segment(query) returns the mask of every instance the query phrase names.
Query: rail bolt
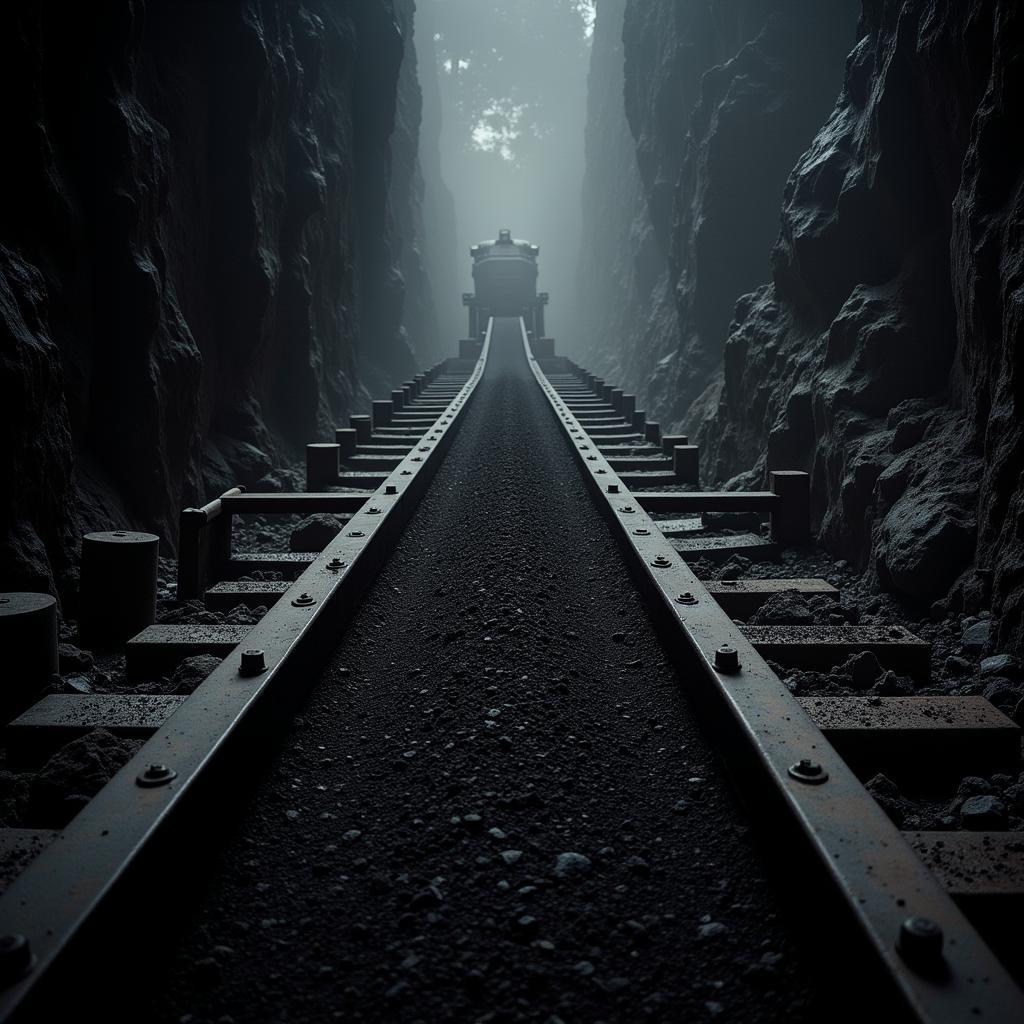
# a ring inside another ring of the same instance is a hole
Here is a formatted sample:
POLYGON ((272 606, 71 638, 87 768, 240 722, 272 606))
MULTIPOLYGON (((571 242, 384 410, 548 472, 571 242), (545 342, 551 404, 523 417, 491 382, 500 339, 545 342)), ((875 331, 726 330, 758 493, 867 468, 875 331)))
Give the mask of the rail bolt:
POLYGON ((34 959, 29 941, 24 935, 16 933, 0 935, 0 987, 6 987, 17 981, 27 973, 33 965, 34 959))
POLYGON ((385 486, 385 495, 393 495, 397 494, 397 485, 390 484, 385 486))
POLYGON ((296 607, 309 607, 316 603, 316 600, 310 595, 308 593, 302 592, 298 597, 292 600, 291 604, 296 607))
POLYGON ((932 919, 921 916, 912 916, 905 919, 901 924, 896 944, 897 951, 910 966, 920 968, 933 968, 941 962, 944 937, 941 927, 932 919))
POLYGON ((739 671, 740 666, 737 650, 728 644, 723 644, 716 649, 714 659, 715 668, 722 673, 735 673, 739 671))
MULTIPOLYGON (((690 592, 683 592, 675 598, 676 603, 683 605, 694 605, 698 603, 698 599, 690 592)), ((717 663, 717 653, 716 655, 716 665, 717 663)))
POLYGON ((329 561, 327 567, 333 570, 339 570, 346 567, 346 563, 340 559, 335 557, 329 561))
POLYGON ((812 785, 822 784, 828 780, 829 776, 820 764, 810 759, 804 758, 789 767, 788 774, 795 780, 812 785))
POLYGON ((619 493, 619 488, 618 484, 609 483, 607 487, 607 492, 612 494, 619 493))
POLYGON ((258 649, 250 649, 242 652, 239 667, 239 673, 244 676, 254 676, 266 671, 266 664, 264 652, 258 649))
POLYGON ((177 772, 165 765, 158 763, 151 763, 146 769, 137 776, 136 784, 144 788, 154 788, 167 784, 177 776, 177 772))

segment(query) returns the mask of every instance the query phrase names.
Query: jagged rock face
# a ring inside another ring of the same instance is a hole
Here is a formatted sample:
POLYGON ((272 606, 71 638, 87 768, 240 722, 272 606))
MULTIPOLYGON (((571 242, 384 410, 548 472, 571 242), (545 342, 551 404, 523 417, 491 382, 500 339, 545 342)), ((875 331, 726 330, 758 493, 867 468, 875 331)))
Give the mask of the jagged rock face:
POLYGON ((781 234, 772 256, 772 283, 740 299, 725 356, 725 382, 719 403, 706 401, 700 439, 712 455, 711 473, 723 479, 756 465, 752 480, 771 468, 808 468, 822 538, 833 550, 875 571, 883 585, 926 602, 942 597, 955 582, 950 604, 972 610, 994 598, 994 645, 1020 647, 1024 598, 1020 471, 1024 442, 1017 396, 1020 392, 1022 150, 1016 120, 1022 97, 1022 75, 1015 51, 1024 35, 1018 4, 993 2, 947 5, 918 1, 867 4, 838 105, 796 166, 786 187, 781 234))
MULTIPOLYGON (((416 49, 408 44, 414 39, 413 9, 410 5, 397 12, 402 35, 407 44, 401 66, 397 95, 398 102, 394 130, 391 137, 391 165, 390 206, 397 223, 413 227, 412 231, 399 232, 399 264, 404 284, 404 300, 399 306, 402 317, 398 327, 419 364, 433 363, 441 358, 445 351, 440 340, 432 290, 425 259, 426 237, 424 206, 425 186, 419 151, 421 126, 423 115, 423 98, 419 85, 416 49)), ((391 380, 385 380, 386 389, 390 390, 391 380)))
MULTIPOLYGON (((626 205, 606 231, 620 251, 590 295, 600 311, 588 320, 592 354, 663 419, 700 442, 705 479, 759 487, 773 468, 811 471, 813 510, 823 543, 876 576, 883 585, 926 604, 947 595, 951 609, 993 608, 992 646, 1024 646, 1024 431, 1017 402, 1024 382, 1017 352, 1021 328, 1022 139, 1016 125, 1022 101, 1022 11, 1008 0, 865 2, 856 31, 844 45, 842 10, 828 5, 738 2, 718 5, 627 0, 602 5, 602 14, 624 15, 624 105, 635 146, 634 179, 590 156, 588 186, 595 206, 626 205), (781 196, 781 232, 768 223, 780 206, 770 198, 785 172, 787 147, 792 167, 781 196), (604 317, 631 350, 616 362, 606 357, 618 340, 600 334, 604 317), (827 81, 845 63, 845 78, 833 109, 827 81), (640 261, 638 253, 654 238, 657 258, 640 261), (670 303, 676 327, 656 331, 670 303), (636 322, 623 331, 616 307, 636 322)), ((592 104, 590 130, 623 139, 621 122, 592 104)), ((595 40, 594 73, 610 84, 615 56, 595 40)))
POLYGON ((657 238, 624 104, 624 60, 622 32, 627 0, 602 0, 595 26, 588 79, 588 102, 586 132, 586 169, 583 186, 583 237, 577 289, 575 336, 564 341, 593 370, 636 389, 640 407, 655 395, 665 393, 666 382, 659 359, 676 351, 679 335, 676 308, 671 296, 664 244, 657 238))
POLYGON ((998 623, 993 646, 997 649, 1024 647, 1024 445, 1024 408, 1017 403, 1024 397, 1024 289, 1024 140, 1019 129, 1020 112, 1024 107, 1024 71, 1020 59, 1024 22, 1020 5, 1009 2, 976 6, 966 24, 981 54, 974 74, 981 78, 990 59, 983 97, 973 112, 965 109, 960 116, 970 120, 970 138, 953 207, 951 245, 951 281, 956 315, 956 356, 952 376, 954 402, 964 409, 971 428, 971 447, 983 453, 983 473, 978 499, 977 565, 994 577, 993 605, 998 623))
POLYGON ((421 259, 425 262, 431 283, 442 355, 450 351, 456 339, 466 332, 466 315, 461 303, 463 288, 462 275, 457 271, 464 267, 464 258, 456 243, 454 196, 442 176, 441 139, 444 117, 439 79, 437 50, 434 35, 438 30, 435 4, 419 2, 416 11, 415 49, 420 68, 427 70, 419 76, 422 92, 419 159, 427 201, 421 206, 423 227, 421 259))
POLYGON ((413 0, 256 0, 235 4, 126 1, 102 6, 28 5, 8 18, 3 66, 11 103, 5 127, 10 175, 3 211, 0 286, 4 479, 17 482, 1 506, 0 571, 5 589, 39 588, 73 563, 80 530, 130 524, 156 532, 173 548, 178 510, 236 482, 253 486, 270 471, 281 449, 320 437, 362 400, 361 379, 403 377, 416 366, 402 323, 403 275, 415 277, 415 316, 429 316, 429 288, 415 271, 415 201, 418 97, 414 65, 399 78, 412 33, 413 0), (391 186, 392 134, 400 108, 397 182, 391 186))
POLYGON ((764 279, 767 253, 778 232, 778 204, 788 172, 831 107, 840 82, 842 62, 854 39, 857 5, 757 0, 720 4, 613 1, 600 7, 592 61, 585 208, 597 214, 588 224, 584 251, 592 254, 582 271, 580 307, 586 320, 583 336, 602 371, 619 376, 651 414, 675 428, 718 366, 736 298, 764 279))

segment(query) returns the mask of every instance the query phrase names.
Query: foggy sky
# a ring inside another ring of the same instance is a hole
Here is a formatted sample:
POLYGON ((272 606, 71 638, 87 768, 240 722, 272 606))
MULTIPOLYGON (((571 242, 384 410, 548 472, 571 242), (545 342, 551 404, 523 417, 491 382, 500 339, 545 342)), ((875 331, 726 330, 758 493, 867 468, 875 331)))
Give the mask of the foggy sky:
MULTIPOLYGON (((437 75, 436 82, 422 81, 424 95, 440 96, 441 142, 441 173, 454 198, 457 251, 453 254, 459 293, 435 295, 443 331, 457 311, 462 335, 466 328, 461 311, 461 291, 472 291, 468 246, 495 237, 501 226, 540 246, 540 289, 551 292, 547 333, 568 341, 580 235, 587 75, 589 56, 588 24, 593 15, 591 0, 417 0, 417 41, 428 35, 433 42, 434 62, 420 58, 420 76, 437 75)), ((427 268, 438 282, 453 280, 442 268, 427 268)), ((430 205, 437 197, 428 175, 425 202, 430 205)), ((418 42, 422 54, 431 48, 418 42)))

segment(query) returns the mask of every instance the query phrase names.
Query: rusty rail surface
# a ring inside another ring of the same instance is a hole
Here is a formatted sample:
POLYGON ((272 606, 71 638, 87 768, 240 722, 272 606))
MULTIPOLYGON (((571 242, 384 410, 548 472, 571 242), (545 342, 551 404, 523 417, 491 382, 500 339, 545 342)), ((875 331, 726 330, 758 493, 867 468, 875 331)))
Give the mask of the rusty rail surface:
MULTIPOLYGON (((854 923, 852 948, 867 950, 869 961, 902 1001, 908 1018, 923 1022, 1024 1021, 1024 993, 954 901, 829 742, 797 698, 783 684, 741 629, 714 599, 646 511, 659 504, 629 490, 599 446, 603 434, 592 435, 569 405, 598 413, 606 404, 623 419, 622 436, 635 434, 657 444, 658 430, 633 421, 639 415, 622 394, 565 359, 546 359, 548 374, 534 355, 524 327, 523 343, 528 361, 597 504, 612 526, 627 558, 700 702, 711 705, 743 768, 738 785, 784 811, 794 838, 790 858, 803 858, 800 874, 827 879, 827 890, 854 923)), ((845 954, 843 937, 829 920, 823 940, 837 957, 845 954)), ((772 496, 759 494, 748 500, 736 495, 732 507, 769 502, 772 496)), ((707 494, 691 497, 695 511, 708 506, 707 494)), ((657 500, 666 505, 674 495, 667 493, 657 500)), ((782 533, 795 524, 781 523, 782 533)))

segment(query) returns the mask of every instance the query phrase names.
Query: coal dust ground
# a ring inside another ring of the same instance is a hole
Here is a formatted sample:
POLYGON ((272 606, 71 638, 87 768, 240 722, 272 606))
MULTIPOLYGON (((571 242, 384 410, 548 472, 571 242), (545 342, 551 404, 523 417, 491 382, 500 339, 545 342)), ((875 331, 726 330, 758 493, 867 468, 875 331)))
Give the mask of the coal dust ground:
POLYGON ((241 831, 221 849, 203 850, 211 877, 177 938, 177 955, 152 984, 136 1019, 191 1022, 422 1021, 806 1021, 827 1019, 816 1005, 812 973, 719 767, 685 703, 684 683, 670 666, 632 586, 608 528, 593 506, 522 352, 516 323, 499 323, 487 371, 446 460, 284 744, 240 814, 241 831))

